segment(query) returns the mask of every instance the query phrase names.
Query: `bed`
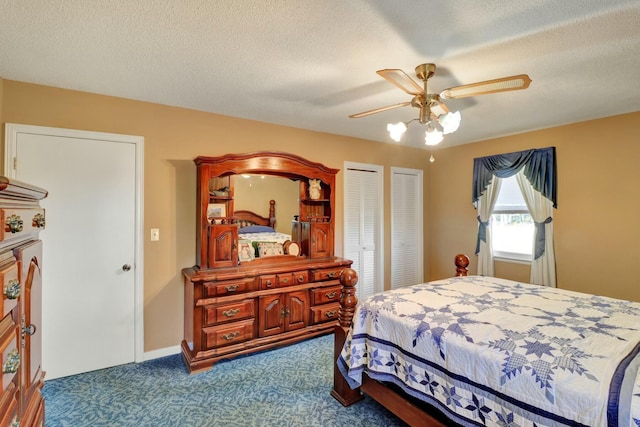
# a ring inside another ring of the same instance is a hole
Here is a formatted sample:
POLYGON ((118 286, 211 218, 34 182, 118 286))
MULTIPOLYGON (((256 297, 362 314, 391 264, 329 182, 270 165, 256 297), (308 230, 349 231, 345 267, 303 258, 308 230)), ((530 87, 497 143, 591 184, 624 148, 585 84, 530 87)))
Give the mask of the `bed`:
POLYGON ((239 227, 238 234, 238 241, 240 261, 247 262, 259 257, 265 257, 285 254, 284 244, 291 241, 291 235, 284 233, 275 231, 276 219, 275 207, 276 203, 275 200, 269 200, 269 214, 267 218, 248 210, 236 210, 234 213, 234 218, 239 227))
POLYGON ((456 277, 380 293, 356 305, 354 294, 355 273, 341 281, 343 288, 339 321, 335 335, 336 362, 332 395, 346 406, 356 402, 366 393, 411 425, 440 426, 446 425, 537 426, 640 426, 640 390, 638 378, 640 331, 640 303, 597 296, 483 276, 466 276, 468 258, 459 254, 456 258, 456 277))

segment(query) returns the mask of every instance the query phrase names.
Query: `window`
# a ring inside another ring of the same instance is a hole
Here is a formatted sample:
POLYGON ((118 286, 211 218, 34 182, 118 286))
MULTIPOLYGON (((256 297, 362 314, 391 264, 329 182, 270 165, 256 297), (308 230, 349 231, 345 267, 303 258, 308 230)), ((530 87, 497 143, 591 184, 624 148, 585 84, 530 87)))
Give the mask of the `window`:
POLYGON ((534 223, 527 207, 515 176, 503 179, 498 197, 490 220, 492 249, 495 258, 499 258, 523 261, 531 261, 533 248, 534 223))

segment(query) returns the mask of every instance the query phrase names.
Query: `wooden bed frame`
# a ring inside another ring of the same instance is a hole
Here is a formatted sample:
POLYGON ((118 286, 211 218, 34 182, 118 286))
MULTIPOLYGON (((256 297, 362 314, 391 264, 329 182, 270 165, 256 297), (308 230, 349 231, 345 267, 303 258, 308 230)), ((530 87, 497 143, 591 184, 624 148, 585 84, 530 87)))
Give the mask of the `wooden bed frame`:
POLYGON ((275 200, 269 200, 269 213, 268 217, 264 217, 257 214, 251 211, 245 210, 236 210, 234 213, 234 217, 240 228, 255 225, 269 226, 275 229, 276 220, 275 209, 275 200))
MULTIPOLYGON (((452 424, 440 411, 403 393, 399 389, 374 380, 363 374, 363 379, 361 387, 355 389, 351 389, 339 370, 336 363, 334 363, 334 386, 330 394, 344 406, 348 406, 362 400, 365 394, 375 400, 399 418, 411 426, 442 427, 452 424)), ((357 273, 351 269, 344 269, 340 277, 340 282, 342 286, 338 324, 335 328, 334 341, 334 361, 337 361, 341 353, 352 322, 357 302, 355 286, 357 282, 357 273)), ((456 276, 467 276, 469 259, 465 254, 458 254, 455 258, 456 276)))

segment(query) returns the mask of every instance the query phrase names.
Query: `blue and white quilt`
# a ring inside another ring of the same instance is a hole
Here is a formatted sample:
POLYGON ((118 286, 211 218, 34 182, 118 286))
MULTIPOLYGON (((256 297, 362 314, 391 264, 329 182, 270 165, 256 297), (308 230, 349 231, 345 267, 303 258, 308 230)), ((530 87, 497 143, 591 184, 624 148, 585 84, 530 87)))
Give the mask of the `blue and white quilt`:
POLYGON ((433 405, 454 421, 465 426, 640 426, 640 384, 638 378, 640 331, 640 303, 613 299, 490 277, 472 276, 442 280, 376 294, 358 305, 338 366, 352 388, 360 386, 364 370, 372 379, 395 383, 409 394, 433 405))

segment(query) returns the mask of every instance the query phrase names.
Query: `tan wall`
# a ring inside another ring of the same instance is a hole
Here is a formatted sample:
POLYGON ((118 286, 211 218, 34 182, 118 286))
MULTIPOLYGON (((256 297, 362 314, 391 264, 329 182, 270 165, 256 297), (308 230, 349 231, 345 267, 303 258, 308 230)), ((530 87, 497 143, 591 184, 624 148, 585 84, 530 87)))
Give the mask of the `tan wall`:
MULTIPOLYGON (((144 237, 144 318, 145 352, 177 345, 182 338, 183 306, 181 269, 193 265, 195 258, 195 167, 192 159, 199 155, 214 156, 232 153, 268 150, 290 152, 333 168, 342 169, 344 161, 385 165, 385 200, 389 200, 390 166, 420 169, 425 170, 425 212, 428 212, 428 152, 420 150, 286 127, 172 107, 0 79, 0 122, 15 123, 136 135, 144 136, 144 237), (148 240, 150 228, 161 228, 161 240, 153 243, 148 240)), ((342 253, 342 172, 337 175, 336 208, 336 250, 342 253)), ((385 224, 385 253, 389 254, 390 230, 385 224)), ((390 262, 388 254, 385 258, 386 283, 389 282, 390 262)), ((429 252, 425 249, 425 278, 429 275, 428 266, 429 252)), ((390 209, 385 204, 385 217, 390 218, 390 209)), ((429 222, 428 214, 425 217, 425 231, 429 222)))
MULTIPOLYGON (((451 263, 456 253, 463 252, 471 256, 471 272, 475 274, 477 258, 474 254, 477 228, 476 213, 471 204, 473 158, 533 148, 556 146, 558 174, 558 209, 554 211, 554 224, 558 287, 585 292, 640 301, 640 289, 636 262, 640 259, 640 222, 637 217, 640 210, 640 112, 622 115, 439 150, 431 170, 431 223, 430 231, 431 259, 431 280, 451 275, 451 263)), ((496 276, 528 281, 529 269, 527 265, 496 262, 496 276)))

